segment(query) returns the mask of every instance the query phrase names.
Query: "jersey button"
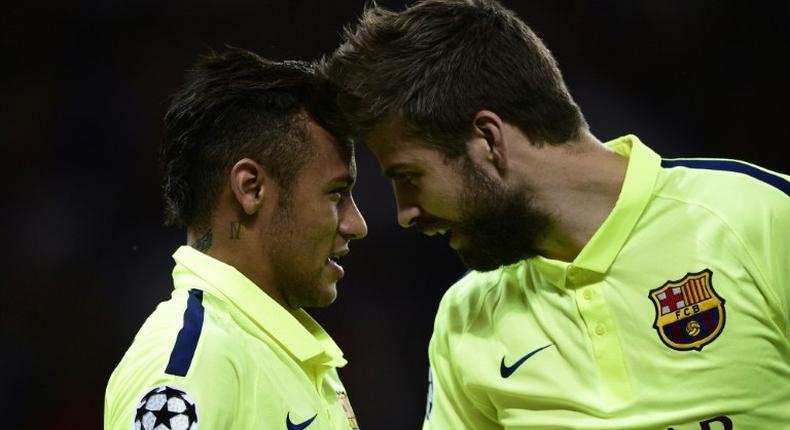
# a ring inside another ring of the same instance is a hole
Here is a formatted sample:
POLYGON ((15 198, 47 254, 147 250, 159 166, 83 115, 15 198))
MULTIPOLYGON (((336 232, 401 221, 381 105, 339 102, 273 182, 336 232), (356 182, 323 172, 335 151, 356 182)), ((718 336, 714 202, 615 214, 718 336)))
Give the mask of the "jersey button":
POLYGON ((604 325, 599 323, 596 327, 595 329, 595 333, 598 335, 604 335, 606 331, 604 325))
POLYGON ((590 290, 589 289, 585 289, 583 293, 583 295, 584 299, 588 301, 591 300, 592 296, 592 294, 590 290))

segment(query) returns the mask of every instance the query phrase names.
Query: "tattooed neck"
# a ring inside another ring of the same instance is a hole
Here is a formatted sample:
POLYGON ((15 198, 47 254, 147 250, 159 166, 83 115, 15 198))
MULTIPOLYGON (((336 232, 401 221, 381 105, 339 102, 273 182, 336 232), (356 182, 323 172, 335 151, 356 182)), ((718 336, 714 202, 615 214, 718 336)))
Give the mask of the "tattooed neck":
POLYGON ((212 242, 212 232, 210 228, 205 231, 205 232, 201 237, 194 242, 191 246, 196 249, 204 253, 208 251, 211 246, 212 242))
POLYGON ((230 225, 230 239, 235 240, 239 240, 240 238, 240 230, 241 226, 240 222, 231 222, 230 225))

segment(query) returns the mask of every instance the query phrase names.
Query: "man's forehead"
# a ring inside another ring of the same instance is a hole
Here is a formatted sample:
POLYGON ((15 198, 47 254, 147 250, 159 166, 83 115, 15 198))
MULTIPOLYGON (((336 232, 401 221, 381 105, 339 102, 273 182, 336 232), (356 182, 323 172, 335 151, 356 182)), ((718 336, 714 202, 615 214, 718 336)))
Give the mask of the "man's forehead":
POLYGON ((342 163, 347 170, 347 174, 342 175, 351 179, 351 182, 355 182, 357 175, 357 168, 354 145, 348 142, 344 141, 333 140, 331 143, 333 149, 339 157, 342 163))
POLYGON ((401 121, 390 121, 371 130, 367 135, 365 139, 365 144, 377 157, 403 155, 413 150, 422 148, 426 149, 428 148, 423 140, 406 132, 406 128, 401 121))
POLYGON ((303 171, 303 175, 310 177, 310 182, 314 182, 326 186, 330 184, 335 184, 333 186, 341 185, 351 187, 356 183, 357 177, 357 168, 355 159, 352 153, 336 144, 329 150, 335 154, 324 157, 314 158, 309 168, 303 171), (344 154, 350 154, 348 157, 344 154))
POLYGON ((447 160, 439 150, 433 147, 416 144, 407 140, 406 142, 396 142, 390 145, 386 144, 376 147, 371 147, 372 151, 378 160, 382 171, 387 177, 394 178, 405 172, 409 172, 430 170, 442 165, 447 164, 447 160))
POLYGON ((319 145, 328 144, 335 149, 338 154, 345 160, 349 160, 353 159, 354 153, 353 143, 348 139, 342 136, 339 137, 334 134, 313 120, 308 118, 305 122, 312 140, 313 144, 319 145))

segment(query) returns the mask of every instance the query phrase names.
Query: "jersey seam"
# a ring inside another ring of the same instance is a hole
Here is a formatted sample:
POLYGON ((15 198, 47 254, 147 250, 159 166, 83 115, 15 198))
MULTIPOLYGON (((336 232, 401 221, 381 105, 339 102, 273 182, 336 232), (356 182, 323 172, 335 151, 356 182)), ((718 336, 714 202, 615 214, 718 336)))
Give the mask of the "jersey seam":
MULTIPOLYGON (((740 179, 747 179, 766 187, 770 188, 773 192, 777 192, 787 197, 786 192, 776 185, 745 172, 734 170, 710 168, 711 167, 702 167, 682 165, 672 166, 665 166, 661 165, 662 170, 668 170, 680 167, 696 172, 702 171, 719 173, 725 175, 735 175, 740 179)), ((728 162, 750 167, 767 175, 790 182, 790 175, 786 175, 757 165, 740 160, 721 158, 662 158, 660 162, 669 161, 701 161, 724 162, 728 162)))
POLYGON ((504 275, 503 271, 507 268, 503 268, 497 271, 497 279, 493 282, 490 283, 485 290, 481 292, 481 298, 479 303, 475 310, 473 315, 470 315, 469 322, 464 328, 464 335, 467 331, 468 327, 472 326, 481 313, 487 298, 492 292, 500 283, 504 275))
MULTIPOLYGON (((481 293, 480 301, 471 314, 467 324, 463 327, 460 338, 457 344, 450 347, 451 351, 451 356, 457 355, 457 351, 468 336, 468 330, 480 316, 486 300, 491 293, 499 284, 503 276, 503 271, 507 268, 502 268, 496 272, 498 274, 496 281, 489 283, 485 289, 481 293)), ((482 415, 491 419, 485 411, 489 410, 491 405, 485 405, 484 403, 470 395, 466 397, 472 402, 477 405, 482 415)), ((457 366, 450 366, 455 377, 462 382, 461 386, 466 388, 466 381, 457 371, 457 366)), ((498 422, 494 419, 494 423, 498 422)))
POLYGON ((787 305, 775 290, 773 284, 770 282, 761 269, 752 253, 750 243, 743 239, 737 230, 730 225, 725 218, 720 215, 714 210, 703 204, 698 202, 693 202, 677 197, 664 195, 656 193, 655 196, 657 198, 671 200, 685 204, 695 206, 704 209, 719 220, 722 224, 726 226, 743 248, 749 259, 750 265, 755 269, 755 273, 758 275, 768 288, 765 289, 777 302, 781 304, 784 312, 787 313, 787 305))

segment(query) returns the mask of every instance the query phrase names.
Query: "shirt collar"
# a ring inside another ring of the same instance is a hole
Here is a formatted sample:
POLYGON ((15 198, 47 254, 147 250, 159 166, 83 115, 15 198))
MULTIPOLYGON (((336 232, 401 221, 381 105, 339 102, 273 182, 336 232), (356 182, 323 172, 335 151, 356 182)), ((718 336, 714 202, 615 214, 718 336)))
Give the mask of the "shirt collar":
POLYGON ((532 259, 537 269, 554 284, 563 287, 566 277, 583 277, 591 275, 601 275, 606 273, 628 238, 650 199, 660 168, 660 157, 633 135, 627 135, 605 143, 609 148, 629 159, 624 182, 617 201, 612 211, 572 263, 540 257, 532 259))
POLYGON ((273 338, 297 359, 304 363, 322 364, 342 368, 346 363, 342 352, 324 329, 302 309, 290 312, 284 308, 235 268, 187 246, 181 246, 173 255, 176 265, 173 271, 173 276, 175 288, 196 288, 206 291, 241 312, 251 323, 252 335, 260 335, 261 330, 273 338))

